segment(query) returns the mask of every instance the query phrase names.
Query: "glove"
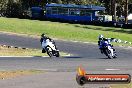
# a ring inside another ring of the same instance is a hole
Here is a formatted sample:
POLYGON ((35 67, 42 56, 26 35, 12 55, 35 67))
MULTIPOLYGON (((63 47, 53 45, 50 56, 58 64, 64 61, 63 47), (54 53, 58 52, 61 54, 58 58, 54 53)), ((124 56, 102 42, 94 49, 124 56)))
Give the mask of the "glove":
POLYGON ((55 44, 55 41, 53 40, 50 41, 54 44, 55 44))

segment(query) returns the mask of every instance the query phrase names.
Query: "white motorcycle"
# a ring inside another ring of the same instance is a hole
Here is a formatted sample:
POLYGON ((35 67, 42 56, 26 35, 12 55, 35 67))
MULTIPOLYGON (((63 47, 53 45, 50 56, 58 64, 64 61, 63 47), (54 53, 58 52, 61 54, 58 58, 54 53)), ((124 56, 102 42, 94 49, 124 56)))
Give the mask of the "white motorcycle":
POLYGON ((57 51, 55 44, 52 43, 54 42, 52 42, 48 39, 44 40, 43 40, 42 44, 42 48, 45 50, 50 57, 54 56, 59 57, 60 56, 59 51, 58 49, 57 51))

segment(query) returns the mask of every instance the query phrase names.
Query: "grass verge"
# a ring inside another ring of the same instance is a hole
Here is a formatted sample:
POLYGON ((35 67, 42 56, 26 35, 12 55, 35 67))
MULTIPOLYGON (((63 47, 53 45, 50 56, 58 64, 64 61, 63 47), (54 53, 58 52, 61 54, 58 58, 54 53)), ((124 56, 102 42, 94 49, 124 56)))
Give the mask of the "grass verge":
POLYGON ((17 77, 22 76, 36 74, 44 72, 40 70, 16 70, 14 71, 0 71, 0 79, 5 79, 17 77))
POLYGON ((114 84, 116 85, 111 85, 111 87, 109 88, 132 88, 132 83, 128 84, 116 84, 118 85, 114 84))
MULTIPOLYGON (((42 51, 38 49, 21 49, 17 48, 19 49, 15 48, 9 48, 0 46, 0 56, 47 56, 47 54, 46 53, 42 53, 42 51)), ((68 56, 69 54, 68 53, 60 52, 60 55, 63 56, 68 56)))
POLYGON ((73 24, 65 23, 53 22, 47 21, 29 20, 25 19, 9 18, 5 18, 1 17, 0 20, 0 31, 4 31, 9 32, 19 33, 31 35, 36 35, 40 36, 42 34, 40 33, 45 33, 49 36, 53 38, 63 39, 70 40, 84 41, 93 42, 97 42, 98 36, 98 34, 102 34, 106 37, 110 37, 117 38, 122 40, 126 40, 127 41, 132 42, 132 29, 124 29, 120 28, 106 27, 97 26, 87 25, 73 24))

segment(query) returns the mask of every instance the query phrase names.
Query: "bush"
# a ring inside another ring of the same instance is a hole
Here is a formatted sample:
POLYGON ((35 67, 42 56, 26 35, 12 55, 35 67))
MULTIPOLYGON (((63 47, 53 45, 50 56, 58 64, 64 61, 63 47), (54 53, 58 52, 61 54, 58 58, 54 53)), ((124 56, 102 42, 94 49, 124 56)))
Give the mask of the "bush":
POLYGON ((22 9, 20 4, 18 3, 9 3, 7 4, 6 15, 8 17, 20 17, 22 14, 22 9))

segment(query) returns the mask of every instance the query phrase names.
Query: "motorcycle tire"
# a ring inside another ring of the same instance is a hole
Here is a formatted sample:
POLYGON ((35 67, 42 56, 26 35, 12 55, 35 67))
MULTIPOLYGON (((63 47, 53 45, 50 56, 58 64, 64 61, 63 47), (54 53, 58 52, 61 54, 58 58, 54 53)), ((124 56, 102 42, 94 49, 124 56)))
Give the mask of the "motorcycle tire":
POLYGON ((60 57, 60 56, 59 52, 56 52, 56 57, 60 57))
POLYGON ((111 53, 107 48, 106 52, 109 59, 112 59, 113 57, 111 54, 111 53))
POLYGON ((46 53, 50 56, 48 57, 52 57, 53 56, 51 51, 46 53))
POLYGON ((116 53, 113 57, 113 58, 117 58, 117 57, 116 53))
POLYGON ((49 57, 52 57, 53 55, 52 51, 49 50, 50 47, 46 47, 47 55, 48 53, 49 57))

